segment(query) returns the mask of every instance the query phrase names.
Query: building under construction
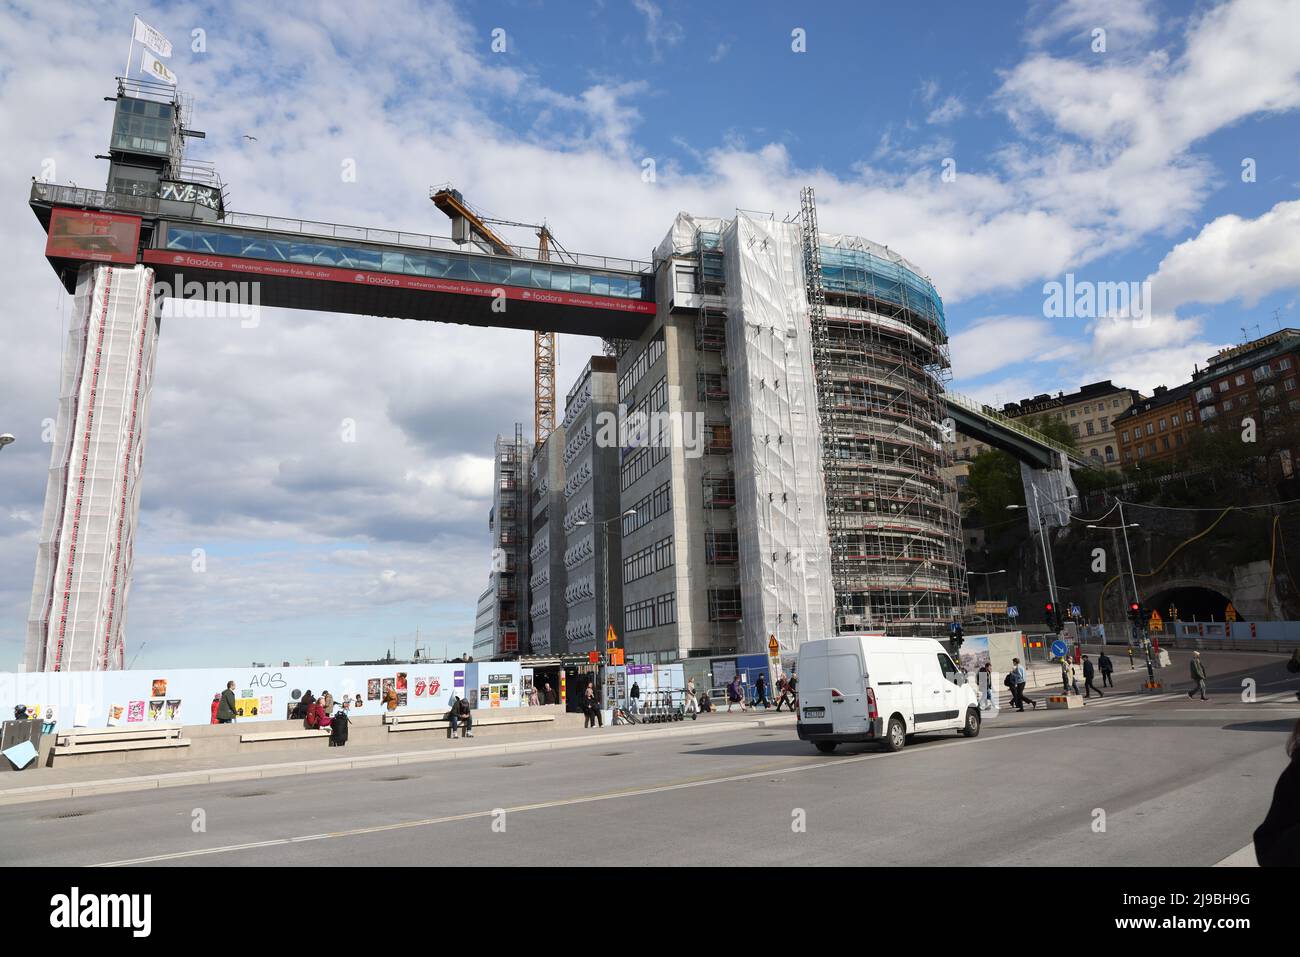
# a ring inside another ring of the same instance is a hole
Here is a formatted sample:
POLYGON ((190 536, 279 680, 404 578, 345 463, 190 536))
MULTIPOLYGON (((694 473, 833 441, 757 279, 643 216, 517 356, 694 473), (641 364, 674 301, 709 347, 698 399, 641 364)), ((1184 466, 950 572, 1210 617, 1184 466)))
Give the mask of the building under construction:
MULTIPOLYGON (((947 340, 941 301, 929 279, 903 258, 868 239, 820 233, 811 192, 804 192, 801 216, 785 220, 741 214, 727 220, 680 214, 654 256, 656 316, 639 339, 608 342, 618 361, 618 411, 624 423, 617 456, 618 490, 588 521, 617 523, 621 553, 621 614, 614 624, 631 663, 663 662, 691 656, 765 651, 772 636, 788 652, 807 638, 854 630, 942 636, 963 604, 964 583, 955 485, 943 470, 951 460, 943 441, 947 340)), ((553 599, 574 587, 552 561, 543 575, 553 599)), ((568 486, 610 466, 597 462, 564 479, 568 486)))

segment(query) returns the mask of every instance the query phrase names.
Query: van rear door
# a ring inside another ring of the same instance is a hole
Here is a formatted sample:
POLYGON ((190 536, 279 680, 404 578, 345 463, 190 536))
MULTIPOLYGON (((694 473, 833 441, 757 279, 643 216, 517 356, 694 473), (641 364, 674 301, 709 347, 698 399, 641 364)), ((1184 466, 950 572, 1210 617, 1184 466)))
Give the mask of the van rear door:
POLYGON ((830 689, 831 714, 834 732, 838 734, 862 734, 866 727, 864 720, 867 712, 864 677, 865 667, 857 641, 849 641, 844 649, 828 649, 827 666, 830 689))

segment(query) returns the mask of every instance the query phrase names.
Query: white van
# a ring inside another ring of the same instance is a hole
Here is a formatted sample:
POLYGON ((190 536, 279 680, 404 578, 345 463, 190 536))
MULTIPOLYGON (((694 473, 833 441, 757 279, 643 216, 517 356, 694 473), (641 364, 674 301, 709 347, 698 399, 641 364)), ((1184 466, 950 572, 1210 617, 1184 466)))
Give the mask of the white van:
POLYGON ((855 635, 805 641, 800 647, 797 670, 799 707, 797 717, 798 738, 813 742, 818 750, 828 754, 841 742, 879 742, 892 751, 901 750, 910 734, 954 729, 971 738, 979 734, 981 717, 975 680, 962 675, 942 645, 935 639, 855 635))

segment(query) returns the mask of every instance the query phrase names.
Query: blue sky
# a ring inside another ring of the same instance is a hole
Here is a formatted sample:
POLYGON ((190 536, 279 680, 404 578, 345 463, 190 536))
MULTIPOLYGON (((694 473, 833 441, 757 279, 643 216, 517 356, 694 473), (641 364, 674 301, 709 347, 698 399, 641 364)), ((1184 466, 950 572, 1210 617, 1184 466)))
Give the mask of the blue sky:
MULTIPOLYGON (((238 210, 443 233, 447 225, 426 200, 429 185, 452 180, 474 204, 500 217, 549 223, 567 249, 646 258, 680 209, 716 216, 741 208, 791 214, 803 184, 816 186, 823 230, 863 235, 896 249, 930 274, 946 302, 956 387, 996 403, 1106 378, 1143 390, 1186 380, 1194 364, 1241 338, 1241 327, 1295 325, 1300 273, 1300 2, 1288 0, 1177 4, 1127 0, 970 4, 699 4, 644 0, 567 3, 276 4, 149 3, 137 11, 177 45, 170 65, 196 103, 194 123, 209 134, 191 154, 217 163, 238 210), (1151 314, 1140 324, 1109 316, 1063 320, 1045 316, 1043 285, 1069 274, 1095 282, 1152 282, 1151 314), (1255 182, 1241 181, 1244 158, 1255 161, 1255 182), (792 30, 804 30, 805 52, 792 50, 792 30), (1094 50, 1093 30, 1105 30, 1105 51, 1094 50)), ((531 417, 531 351, 524 333, 271 310, 256 330, 219 320, 166 318, 160 348, 127 642, 142 665, 371 656, 411 647, 417 626, 434 652, 468 650, 476 596, 487 576, 491 437, 531 417), (339 442, 341 420, 357 422, 357 443, 339 442)), ((13 3, 0 10, 0 136, 10 149, 0 172, 9 310, 0 327, 0 428, 20 437, 0 458, 0 663, 10 666, 21 654, 49 455, 40 423, 54 412, 67 301, 42 258, 42 231, 24 207, 30 176, 102 186, 112 78, 122 67, 134 4, 13 3)), ((564 390, 599 343, 561 337, 559 379, 564 390)))

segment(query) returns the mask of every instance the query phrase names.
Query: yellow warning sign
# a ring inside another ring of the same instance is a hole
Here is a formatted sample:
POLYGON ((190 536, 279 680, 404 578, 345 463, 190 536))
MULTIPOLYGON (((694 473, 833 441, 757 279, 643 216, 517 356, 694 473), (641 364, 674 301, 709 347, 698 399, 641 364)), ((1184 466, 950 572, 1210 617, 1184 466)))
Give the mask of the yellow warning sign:
POLYGON ((1150 617, 1149 626, 1149 630, 1155 632, 1163 632, 1163 620, 1157 611, 1153 610, 1150 617))
POLYGON ((1225 609, 1225 621, 1232 623, 1238 621, 1238 616, 1234 606, 1230 602, 1225 609))
POLYGON ((608 627, 606 638, 607 643, 611 645, 617 643, 617 636, 611 622, 608 627))
POLYGON ((769 657, 777 657, 779 653, 779 645, 774 635, 771 635, 768 645, 769 657))

